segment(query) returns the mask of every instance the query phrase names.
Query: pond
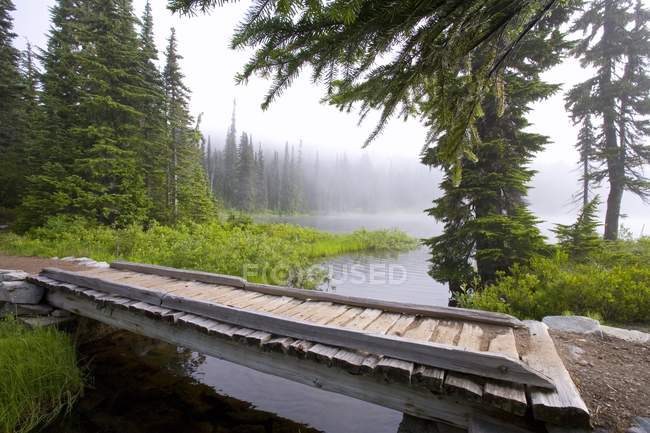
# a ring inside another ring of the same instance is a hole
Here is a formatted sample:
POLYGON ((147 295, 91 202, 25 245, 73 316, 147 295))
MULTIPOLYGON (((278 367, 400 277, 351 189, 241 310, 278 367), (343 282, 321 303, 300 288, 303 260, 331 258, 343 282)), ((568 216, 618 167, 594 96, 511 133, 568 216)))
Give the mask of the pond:
MULTIPOLYGON (((396 433, 402 418, 402 413, 361 401, 309 387, 257 372, 231 363, 124 332, 118 332, 80 348, 81 357, 89 364, 93 382, 71 416, 50 428, 47 432, 93 433, 236 432, 240 433, 259 432, 396 433)), ((363 255, 345 255, 327 261, 321 265, 332 270, 335 278, 319 289, 350 295, 426 304, 447 305, 448 290, 427 275, 427 250, 421 247, 414 251, 386 257, 363 255)), ((398 228, 417 238, 429 237, 439 232, 435 222, 425 214, 414 214, 265 217, 277 222, 284 221, 334 232, 345 232, 363 228, 371 229, 398 228)))
MULTIPOLYGON (((448 305, 449 293, 445 285, 434 280, 428 274, 429 253, 427 247, 421 246, 413 251, 385 256, 375 256, 366 254, 343 255, 326 261, 321 265, 329 272, 332 281, 324 284, 319 289, 346 295, 422 304, 439 305, 448 305)), ((428 238, 441 233, 442 228, 435 220, 422 212, 416 213, 350 214, 303 216, 265 216, 258 219, 270 222, 285 222, 337 233, 348 232, 364 228, 370 230, 393 228, 399 229, 418 239, 428 238)))

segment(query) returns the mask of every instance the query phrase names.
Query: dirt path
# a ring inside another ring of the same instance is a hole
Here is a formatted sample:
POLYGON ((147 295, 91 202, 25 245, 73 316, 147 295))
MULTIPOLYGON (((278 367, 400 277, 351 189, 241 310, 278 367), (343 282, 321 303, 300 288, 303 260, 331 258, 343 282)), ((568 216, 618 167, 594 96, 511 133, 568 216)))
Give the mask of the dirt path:
POLYGON ((595 428, 601 428, 612 433, 623 433, 630 427, 632 418, 636 416, 650 417, 650 345, 632 343, 607 336, 566 333, 550 330, 551 334, 565 365, 569 371, 592 415, 592 423, 595 428))
POLYGON ((87 267, 66 261, 35 257, 12 256, 0 254, 0 269, 19 269, 29 273, 35 274, 40 272, 42 268, 49 267, 56 267, 67 270, 73 271, 86 269, 87 267))

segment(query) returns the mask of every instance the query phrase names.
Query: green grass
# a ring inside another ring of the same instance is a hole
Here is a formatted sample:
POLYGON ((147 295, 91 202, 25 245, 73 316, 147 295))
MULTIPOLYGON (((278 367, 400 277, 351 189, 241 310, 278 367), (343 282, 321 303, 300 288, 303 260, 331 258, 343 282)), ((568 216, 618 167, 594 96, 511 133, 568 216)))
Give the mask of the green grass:
POLYGON ((459 297, 460 305, 464 307, 505 312, 521 318, 540 319, 547 315, 575 314, 595 317, 605 321, 620 324, 640 322, 646 324, 650 315, 650 237, 632 241, 604 242, 583 261, 571 261, 564 252, 558 251, 553 257, 541 257, 534 259, 529 267, 515 267, 509 275, 502 275, 494 285, 489 286, 480 292, 464 294, 459 297))
POLYGON ((45 329, 29 330, 11 319, 1 319, 0 324, 0 433, 27 433, 50 422, 60 413, 70 410, 83 389, 83 377, 78 367, 74 347, 68 336, 53 329, 45 329))
POLYGON ((146 230, 136 226, 118 230, 96 225, 80 220, 54 218, 45 226, 31 231, 24 235, 10 233, 0 234, 0 251, 8 254, 51 257, 84 256, 103 261, 119 259, 243 276, 252 281, 276 284, 288 284, 308 288, 312 287, 322 279, 322 274, 307 272, 311 265, 326 257, 349 253, 364 252, 380 253, 411 250, 417 246, 416 240, 397 230, 366 231, 362 230, 347 234, 334 234, 287 224, 257 224, 239 216, 221 222, 216 220, 205 224, 187 224, 174 227, 154 225, 146 230))

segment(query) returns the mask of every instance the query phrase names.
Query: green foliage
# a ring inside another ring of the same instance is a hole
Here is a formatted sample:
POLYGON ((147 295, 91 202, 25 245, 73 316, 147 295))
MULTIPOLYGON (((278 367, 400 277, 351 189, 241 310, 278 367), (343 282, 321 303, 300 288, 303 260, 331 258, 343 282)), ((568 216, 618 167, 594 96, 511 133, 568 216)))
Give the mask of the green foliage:
POLYGON ((570 225, 557 224, 553 231, 556 235, 560 248, 568 254, 570 259, 578 261, 583 260, 598 249, 602 248, 603 244, 596 230, 600 224, 597 219, 598 207, 600 203, 599 197, 597 195, 594 199, 587 203, 582 209, 575 223, 570 225))
POLYGON ((28 433, 51 422, 61 412, 69 411, 83 390, 83 376, 77 365, 75 348, 67 335, 52 329, 41 329, 29 330, 10 318, 0 320, 0 431, 7 433, 28 433))
MULTIPOLYGON (((419 116, 429 121, 431 128, 429 144, 436 142, 442 157, 458 175, 461 161, 477 138, 471 132, 473 123, 480 115, 479 103, 489 90, 487 84, 524 36, 549 9, 564 1, 481 1, 357 0, 310 1, 294 0, 257 0, 252 3, 244 20, 237 29, 232 41, 232 48, 254 48, 254 54, 237 79, 244 82, 257 73, 274 80, 262 104, 264 109, 289 86, 304 69, 311 70, 313 82, 323 81, 327 88, 325 100, 344 110, 350 110, 354 104, 359 103, 361 120, 374 109, 382 111, 379 122, 368 139, 368 143, 382 131, 389 118, 419 116), (473 61, 479 63, 473 73, 467 74, 466 64, 473 61)), ((187 13, 205 11, 228 0, 168 0, 171 9, 187 13)))
MULTIPOLYGON (((485 98, 481 108, 482 114, 475 122, 474 132, 482 143, 460 164, 464 175, 459 179, 457 170, 450 166, 446 155, 441 155, 439 148, 429 148, 424 151, 422 162, 445 170, 445 177, 441 185, 444 195, 434 200, 434 207, 427 212, 444 224, 444 233, 425 242, 432 250, 431 275, 437 280, 449 283, 450 290, 454 293, 468 287, 476 288, 493 282, 498 272, 507 272, 515 264, 525 264, 534 256, 545 252, 544 240, 536 226, 537 220, 528 210, 525 199, 530 181, 535 172, 528 167, 535 154, 547 143, 547 137, 527 131, 530 124, 526 118, 533 103, 547 98, 558 90, 558 86, 544 82, 540 74, 560 62, 562 53, 569 45, 557 28, 565 19, 565 15, 557 14, 543 20, 529 34, 518 51, 509 58, 506 69, 492 88, 493 96, 485 98)), ((453 83, 448 87, 457 92, 465 92, 463 86, 455 87, 453 83)), ((468 69, 473 70, 478 66, 468 65, 468 69)))
MULTIPOLYGON (((605 239, 616 240, 618 236, 619 222, 623 194, 626 189, 643 198, 650 198, 650 181, 644 173, 643 166, 650 163, 650 147, 645 139, 650 133, 650 125, 648 121, 650 94, 650 77, 647 66, 650 59, 650 29, 648 25, 650 12, 640 0, 593 0, 585 2, 581 12, 574 22, 572 30, 583 34, 573 50, 583 65, 594 71, 592 76, 572 87, 566 95, 566 106, 575 124, 596 121, 597 134, 593 135, 580 133, 581 158, 584 166, 590 159, 598 163, 588 175, 588 180, 597 183, 607 180, 609 187, 604 234, 605 239), (585 139, 594 143, 587 148, 583 146, 585 139)), ((583 173, 583 182, 587 181, 583 173)))
MULTIPOLYGON (((360 230, 349 234, 331 234, 307 228, 282 224, 255 224, 245 216, 234 215, 223 223, 213 220, 202 224, 188 223, 170 227, 154 224, 147 231, 135 225, 120 229, 114 229, 76 218, 52 217, 44 227, 33 229, 23 236, 7 233, 0 238, 0 249, 6 253, 23 255, 56 256, 87 256, 99 260, 109 261, 120 259, 234 275, 243 275, 247 269, 257 269, 257 274, 246 274, 253 281, 281 284, 287 283, 290 274, 295 275, 303 271, 322 258, 346 253, 367 251, 372 252, 399 251, 413 249, 418 242, 398 230, 375 231, 360 230)), ((310 287, 316 282, 307 282, 310 287)))
MULTIPOLYGON (((32 111, 35 107, 36 101, 31 86, 35 74, 32 63, 29 70, 21 70, 22 57, 20 52, 12 45, 14 38, 12 19, 11 14, 15 8, 12 0, 0 0, 0 206, 14 209, 24 193, 27 157, 27 150, 32 144, 33 135, 31 132, 34 127, 35 115, 32 111)), ((31 62, 31 51, 28 55, 31 62)))
POLYGON ((579 264, 569 259, 567 254, 559 251, 551 258, 536 257, 532 259, 530 266, 515 266, 510 275, 501 274, 496 283, 479 292, 472 292, 460 295, 458 299, 461 306, 509 313, 521 318, 540 319, 547 315, 558 315, 567 312, 580 315, 599 316, 606 321, 625 322, 636 322, 647 321, 650 315, 650 238, 643 238, 637 241, 626 241, 608 242, 579 264))

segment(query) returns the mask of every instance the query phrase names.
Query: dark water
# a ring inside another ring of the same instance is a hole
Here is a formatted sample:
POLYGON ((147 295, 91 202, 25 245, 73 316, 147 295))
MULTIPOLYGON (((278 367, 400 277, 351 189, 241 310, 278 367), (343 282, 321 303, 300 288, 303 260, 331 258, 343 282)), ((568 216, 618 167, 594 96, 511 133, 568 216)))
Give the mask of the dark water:
MULTIPOLYGON (((401 413, 365 402, 298 384, 220 360, 123 332, 119 332, 100 341, 80 347, 80 355, 88 364, 93 384, 69 417, 50 428, 47 432, 96 433, 232 432, 237 433, 266 432, 389 433, 396 433, 402 418, 401 413)), ((448 297, 447 289, 427 276, 427 251, 422 249, 385 258, 359 255, 342 256, 327 262, 323 265, 339 273, 339 277, 321 289, 359 296, 428 304, 446 305, 448 297)), ((431 219, 421 214, 398 215, 359 215, 281 218, 285 221, 335 232, 347 232, 363 227, 368 229, 399 228, 418 238, 431 236, 438 231, 431 219)))

